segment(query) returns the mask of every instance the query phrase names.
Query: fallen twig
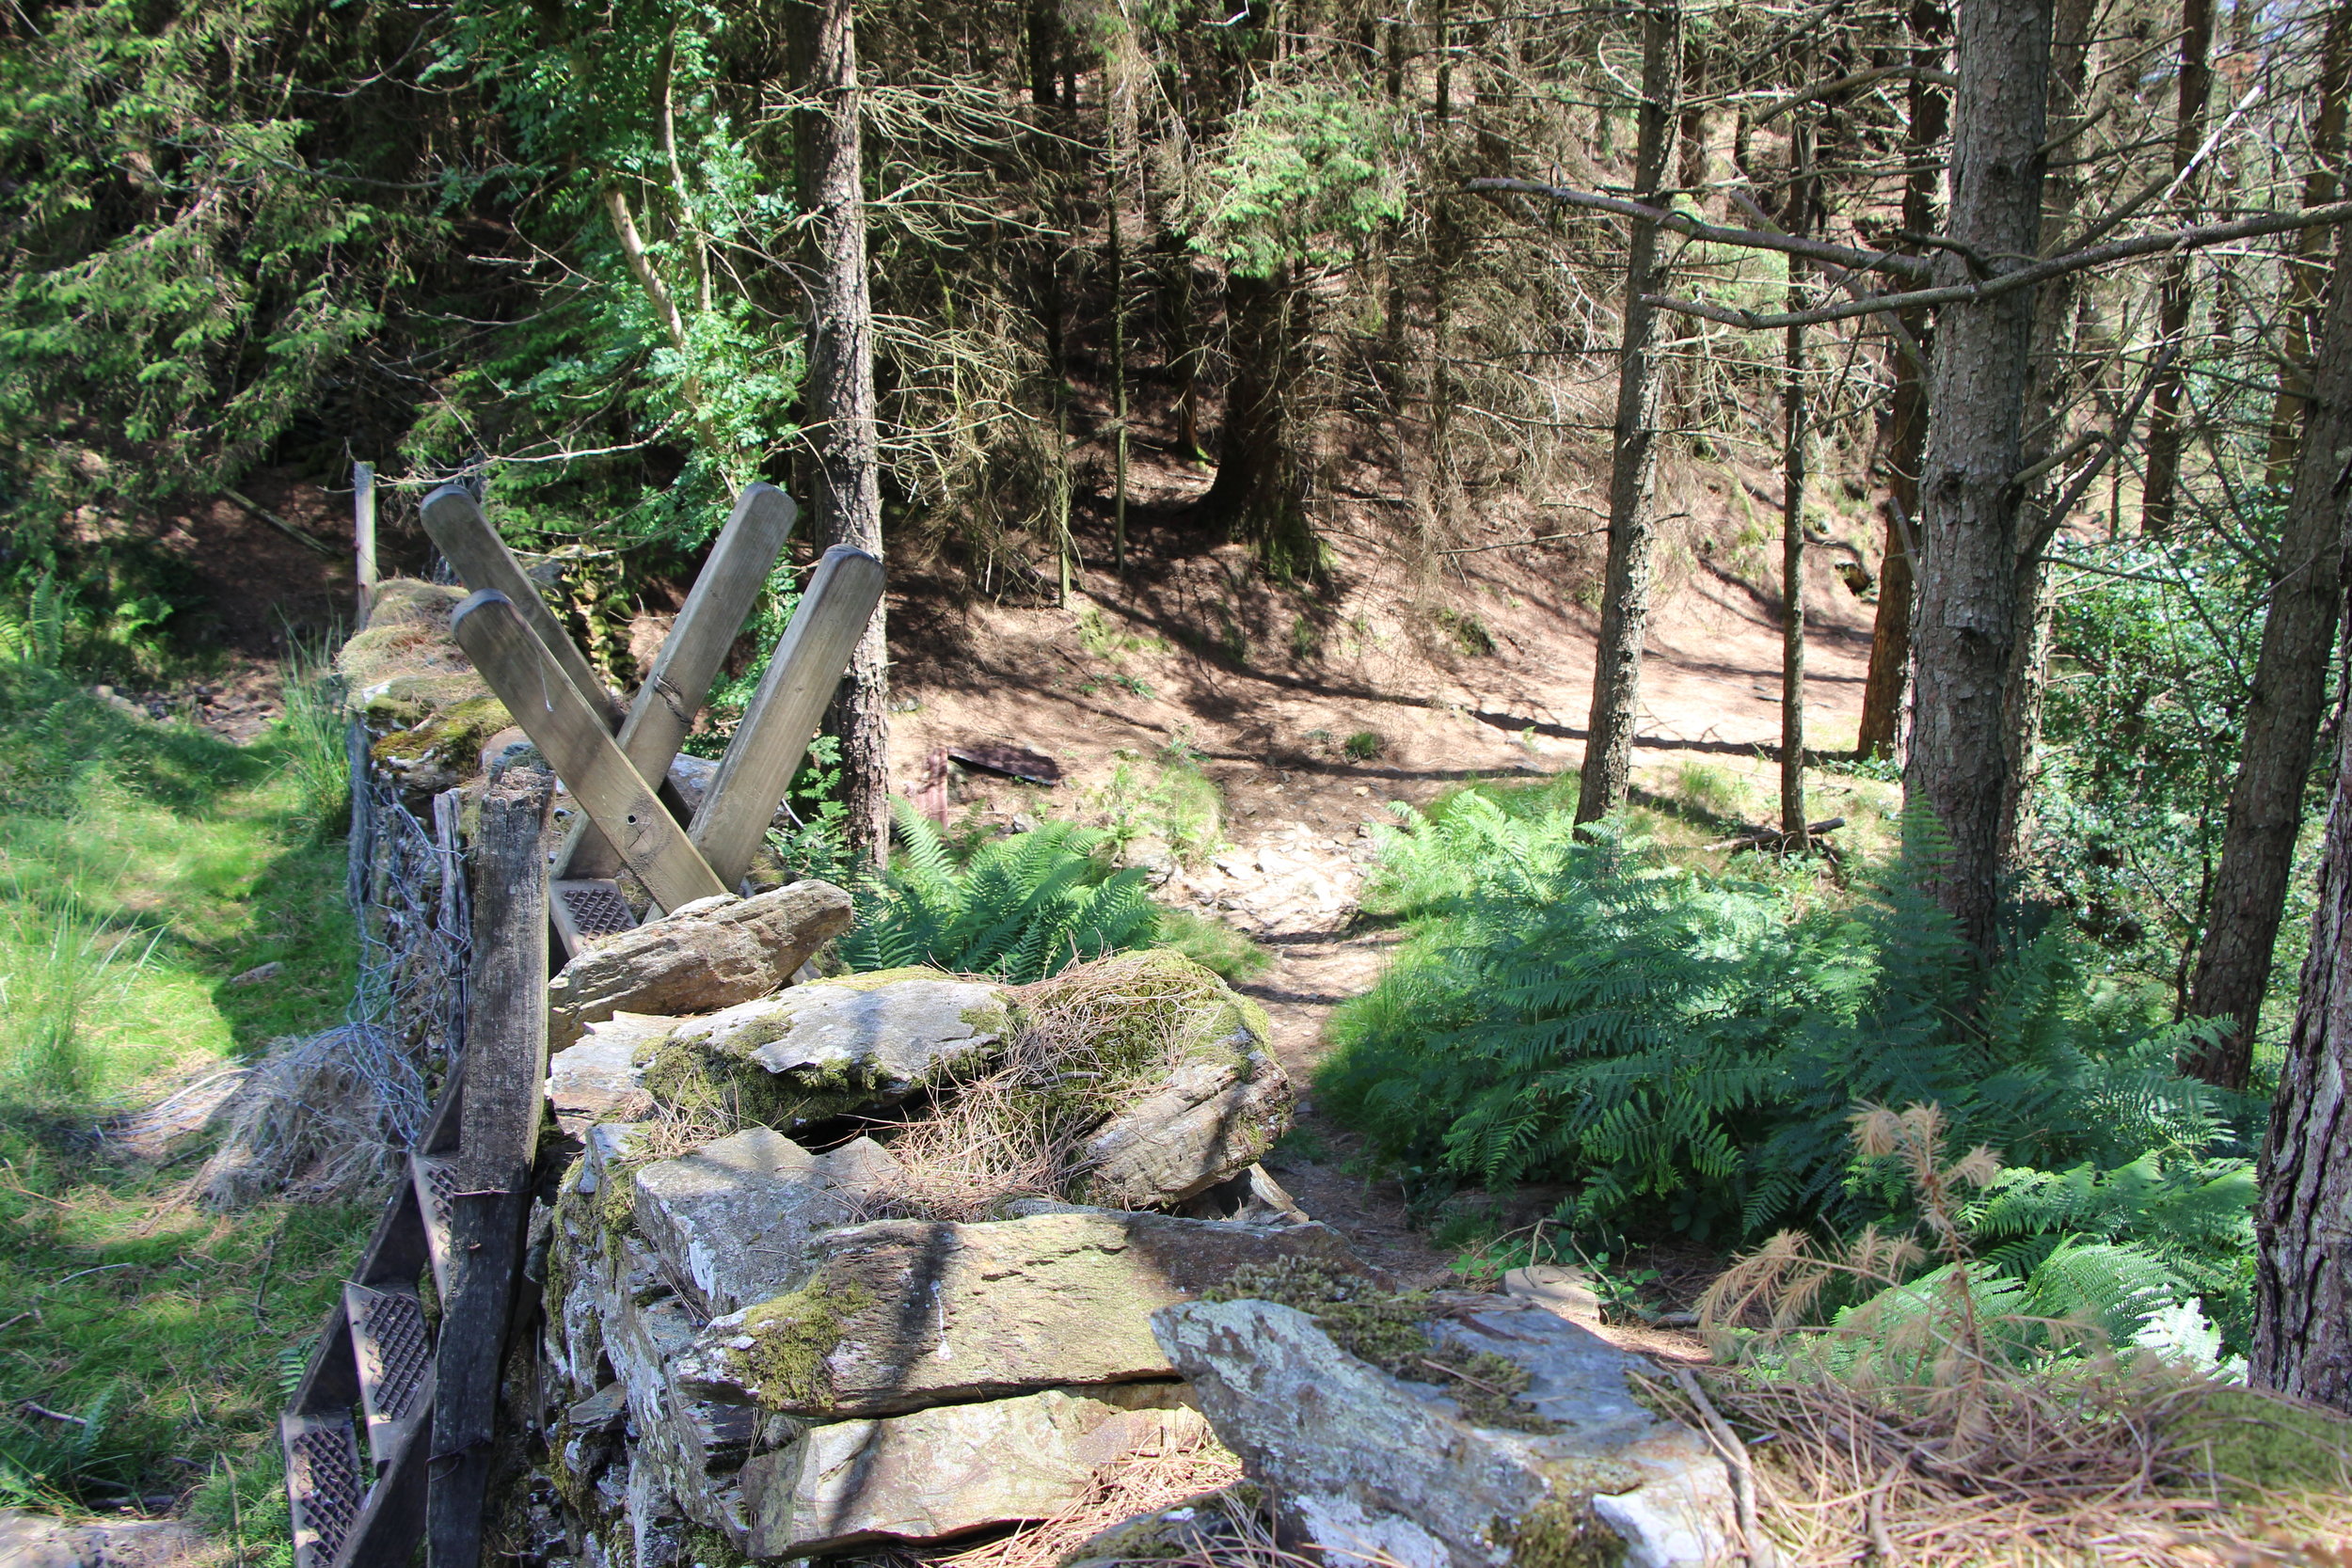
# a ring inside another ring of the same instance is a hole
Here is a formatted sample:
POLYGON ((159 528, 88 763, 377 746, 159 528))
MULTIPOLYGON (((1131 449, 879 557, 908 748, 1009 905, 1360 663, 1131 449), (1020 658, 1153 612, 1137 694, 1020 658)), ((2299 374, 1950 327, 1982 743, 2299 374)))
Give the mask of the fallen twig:
POLYGON ((84 1417, 53 1410, 29 1400, 19 1401, 19 1408, 40 1417, 78 1425, 87 1428, 90 1424, 89 1419, 84 1417))

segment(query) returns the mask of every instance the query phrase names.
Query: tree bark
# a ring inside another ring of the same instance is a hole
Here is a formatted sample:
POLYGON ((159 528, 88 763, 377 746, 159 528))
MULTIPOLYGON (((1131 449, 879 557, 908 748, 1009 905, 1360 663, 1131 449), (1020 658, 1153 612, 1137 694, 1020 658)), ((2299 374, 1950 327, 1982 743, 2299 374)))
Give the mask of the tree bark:
POLYGON ((2297 1012, 2258 1169, 2254 1344, 2249 1371, 2255 1384, 2352 1413, 2352 1229, 2344 1221, 2352 1212, 2352 726, 2346 726, 2323 853, 2310 950, 2302 970, 2297 1012))
MULTIPOLYGON (((871 316, 862 190, 861 106, 851 0, 812 0, 800 14, 805 80, 824 105, 803 116, 798 137, 804 204, 817 214, 814 295, 807 356, 807 436, 815 454, 811 489, 819 535, 826 545, 848 545, 879 557, 882 554, 871 316)), ((879 603, 851 659, 847 681, 828 715, 828 732, 839 737, 848 846, 857 862, 879 868, 888 855, 889 785, 885 603, 879 603)))
POLYGON ((2342 455, 2352 443, 2352 267, 2338 258, 2310 391, 2304 399, 2305 425, 2265 618, 2204 942, 2200 953, 2190 1006, 2197 1016, 2230 1020, 2229 1033, 2183 1059, 2183 1070, 2225 1088, 2244 1088, 2250 1065, 2253 1036, 2266 987, 2320 723, 2325 712, 2330 652, 2335 639, 2347 522, 2347 471, 2342 455))
MULTIPOLYGON (((1802 850, 1809 846, 1805 792, 1805 683, 1804 503, 1809 476, 1810 443, 1806 377, 1806 329, 1801 325, 1785 328, 1784 353, 1783 643, 1782 737, 1779 771, 1781 827, 1788 847, 1802 850)), ((1812 123, 1802 112, 1790 130, 1791 176, 1786 230, 1803 236, 1814 231, 1819 178, 1814 171, 1812 123)), ((1802 261, 1792 256, 1788 261, 1788 309, 1797 311, 1805 306, 1802 261)))
MULTIPOLYGON (((1861 757, 1894 754, 1910 668, 1915 565, 1905 546, 1906 531, 1916 528, 1920 516, 1919 480, 1928 433, 1927 367, 1898 340, 1889 433, 1889 515, 1885 526, 1878 601, 1857 744, 1861 757)), ((1950 95, 1941 84, 1915 73, 1908 86, 1908 129, 1903 144, 1906 175, 1902 205, 1903 229, 1916 234, 1938 230, 1938 156, 1948 126, 1950 95)), ((1932 0, 1922 0, 1910 9, 1911 64, 1920 72, 1942 68, 1952 24, 1948 8, 1932 0)), ((1915 309, 1899 317, 1914 342, 1928 343, 1932 330, 1929 312, 1915 309)))
MULTIPOLYGON (((1665 292, 1667 272, 1656 225, 1635 219, 1631 225, 1622 343, 1612 457, 1608 555, 1586 746, 1581 776, 1577 821, 1591 821, 1620 808, 1628 796, 1653 565, 1655 473, 1658 460, 1660 379, 1655 352, 1656 313, 1645 297, 1665 292)), ((1670 166, 1679 108, 1683 18, 1679 0, 1653 0, 1644 11, 1644 59, 1633 198, 1648 204, 1662 186, 1670 166)))
MULTIPOLYGON (((1952 304, 1939 321, 1930 403, 1935 413, 1925 461, 1914 736, 1905 770, 1906 793, 1931 810, 1948 845, 1931 889, 1972 947, 1988 956, 1994 948, 2007 775, 2004 702, 2016 639, 2023 421, 2034 320, 2031 290, 2016 289, 1991 298, 1952 304)), ((1958 13, 1959 94, 1952 144, 1950 235, 2001 270, 2035 254, 2038 241, 2053 18, 2050 0, 1977 0, 1958 13)), ((1937 272, 1956 285, 1965 274, 1961 256, 1945 252, 1937 272)))
MULTIPOLYGON (((2041 529, 2066 486, 2063 465, 2038 482, 2028 494, 2016 569, 2019 635, 2014 645, 2004 701, 2007 771, 1998 852, 2004 864, 2012 863, 2031 838, 2032 796, 2054 626, 2054 608, 2044 596, 2048 575, 2041 529)), ((2081 275, 2065 275, 2036 289, 2025 423, 2024 462, 2030 468, 2063 447, 2073 407, 2082 388, 2075 350, 2077 308, 2084 284, 2081 275)), ((2047 130, 2051 142, 2070 144, 2088 123, 2096 0, 2058 0, 2054 10, 2047 130)), ((2087 183, 2078 166, 2071 165, 2045 176, 2041 230, 2044 248, 2056 245, 2074 228, 2087 183)))
MULTIPOLYGON (((2320 332, 2320 306, 2328 251, 2337 239, 2335 229, 2315 227, 2298 234, 2295 260, 2288 265, 2283 317, 2284 331, 2280 384, 2271 417, 2268 467, 2273 484, 2289 483, 2296 451, 2296 436, 2312 374, 2305 359, 2320 332)), ((2319 111, 2313 124, 2302 198, 2305 206, 2326 205, 2337 199, 2340 186, 2334 171, 2344 144, 2347 89, 2352 87, 2352 4, 2342 0, 2330 8, 2322 48, 2319 111)))
MULTIPOLYGON (((2187 172, 2205 133, 2213 77, 2209 60, 2214 24, 2213 0, 2184 0, 2172 171, 2181 183, 2182 223, 2196 222, 2198 179, 2187 172)), ((2184 352, 2159 371, 2150 401, 2150 420, 2145 448, 2141 531, 2150 537, 2162 537, 2170 531, 2177 508, 2178 476, 2182 449, 2181 406, 2189 356, 2184 352)), ((2185 334, 2194 303, 2189 256, 2184 254, 2168 260, 2159 290, 2158 345, 2180 343, 2185 334)))
POLYGON ((1228 278, 1228 312, 1233 371, 1227 396, 1216 476, 1201 502, 1209 516, 1251 546, 1265 567, 1279 578, 1311 578, 1321 570, 1320 550, 1306 510, 1304 466, 1294 448, 1288 402, 1295 378, 1296 322, 1302 309, 1287 273, 1259 278, 1236 272, 1228 278))

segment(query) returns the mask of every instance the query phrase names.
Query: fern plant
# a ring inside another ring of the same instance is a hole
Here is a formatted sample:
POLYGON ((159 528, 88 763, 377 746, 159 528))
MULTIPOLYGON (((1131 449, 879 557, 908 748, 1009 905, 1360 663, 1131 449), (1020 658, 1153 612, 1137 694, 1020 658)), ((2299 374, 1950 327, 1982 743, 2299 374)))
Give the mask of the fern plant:
POLYGON ((935 826, 902 800, 892 802, 902 852, 881 883, 864 893, 853 929, 840 940, 840 953, 852 969, 863 971, 924 964, 956 973, 991 974, 1015 984, 1041 979, 1075 963, 1153 942, 1161 913, 1149 897, 1143 875, 1132 869, 1112 870, 1098 851, 1104 835, 1073 823, 1049 821, 1037 829, 983 843, 960 862, 935 826))
POLYGON ((1375 991, 1342 1009, 1318 1085, 1332 1110, 1365 1132, 1377 1156, 1438 1183, 1562 1181, 1574 1191, 1563 1218, 1592 1230, 1676 1228, 1702 1240, 1731 1240, 1786 1223, 1850 1224, 1907 1211, 1902 1175, 1851 1151, 1846 1120, 1856 1103, 1938 1103, 1962 1135, 2039 1167, 2125 1164, 2152 1147, 2203 1148, 2216 1130, 2198 1090, 2169 1072, 2177 1037, 2090 1001, 2072 945, 2055 929, 2029 936, 1990 974, 1979 971, 1949 919, 1922 893, 1936 853, 1932 835, 1915 823, 1902 854, 1851 901, 1796 900, 1790 886, 1706 875, 1669 863, 1654 845, 1612 823, 1577 832, 1562 811, 1516 816, 1497 802, 1470 794, 1434 818, 1409 814, 1385 843, 1376 890, 1391 908, 1418 916, 1418 930, 1375 991))

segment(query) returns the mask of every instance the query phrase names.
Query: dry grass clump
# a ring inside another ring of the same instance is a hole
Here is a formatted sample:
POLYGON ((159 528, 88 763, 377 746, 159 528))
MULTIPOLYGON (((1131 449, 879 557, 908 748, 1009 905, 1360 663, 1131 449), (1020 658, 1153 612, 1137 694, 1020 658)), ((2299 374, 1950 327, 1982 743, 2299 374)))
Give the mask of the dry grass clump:
POLYGON ((930 1116, 907 1122, 888 1145, 905 1173, 896 1190, 869 1206, 869 1216, 969 1222, 989 1217, 1018 1198, 1063 1198, 1087 1172, 1086 1141, 1101 1125, 1156 1084, 1190 1051, 1248 1026, 1233 996, 1209 971, 1168 952, 1110 956, 1010 991, 1019 1022, 1005 1051, 969 1071, 954 1073, 935 1087, 930 1116))
POLYGON ((1960 1217, 1963 1190, 1991 1182, 2000 1161, 1983 1148, 1947 1161, 1942 1116, 1932 1105, 1899 1113, 1874 1108, 1856 1117, 1857 1147, 1901 1161, 1919 1200, 1927 1243, 1868 1230, 1840 1254, 1787 1232, 1723 1275, 1701 1302, 1701 1318, 1736 1364, 1658 1386, 1660 1398, 1707 1436, 1732 1469, 1753 1562, 1991 1564, 2352 1562, 2352 1446, 2329 1446, 2335 1423, 2267 1396, 2224 1386, 2149 1354, 2117 1354, 2089 1323, 1994 1310, 1960 1217), (1806 1322, 1834 1285, 1875 1292, 1825 1326, 1806 1322), (1931 1255, 1943 1260, 1933 1274, 1896 1290, 1931 1255), (2249 1424, 2262 1437, 2236 1440, 2249 1424))
POLYGON ((352 1200, 375 1195, 398 1174, 406 1149, 422 1128, 427 1106, 422 1081, 389 1030, 357 1022, 275 1042, 262 1061, 251 1069, 219 1112, 224 1136, 193 1185, 211 1208, 234 1209, 270 1196, 326 1202, 352 1200))

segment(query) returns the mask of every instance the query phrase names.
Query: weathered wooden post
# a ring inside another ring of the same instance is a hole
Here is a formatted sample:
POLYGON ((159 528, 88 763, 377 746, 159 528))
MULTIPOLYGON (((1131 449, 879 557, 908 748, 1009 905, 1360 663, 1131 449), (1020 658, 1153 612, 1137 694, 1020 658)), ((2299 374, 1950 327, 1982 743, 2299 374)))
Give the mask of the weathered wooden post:
MULTIPOLYGON (((782 490, 761 482, 745 487, 631 705, 618 735, 619 748, 649 785, 659 790, 726 655, 789 537, 799 509, 782 490)), ((592 819, 584 817, 572 830, 557 858, 554 877, 558 881, 611 878, 623 862, 592 819)))
POLYGON ((578 801, 663 910, 729 892, 614 741, 603 716, 564 673, 555 656, 526 623, 524 610, 502 593, 483 590, 467 598, 453 615, 451 627, 458 642, 578 801))
POLYGON ((548 877, 541 842, 554 783, 546 773, 510 769, 484 794, 470 855, 474 944, 469 970, 468 1030, 457 1148, 449 1167, 455 1180, 447 1199, 447 1278, 439 1352, 435 1360, 431 1450, 427 1474, 427 1545, 429 1568, 478 1568, 500 1381, 520 1259, 547 1061, 548 877))
POLYGON ((843 675, 850 657, 883 589, 883 568, 875 556, 839 545, 826 551, 770 661, 689 832, 714 874, 731 890, 740 882, 843 675))
POLYGON ((376 530, 374 478, 372 464, 354 463, 354 502, 355 551, 358 598, 357 624, 363 630, 370 615, 377 581, 376 530))
POLYGON ((446 484, 428 495, 421 510, 427 531, 469 591, 500 593, 512 605, 584 702, 604 717, 607 731, 618 714, 611 696, 586 658, 550 611, 534 584, 485 518, 473 494, 459 484, 446 484))

